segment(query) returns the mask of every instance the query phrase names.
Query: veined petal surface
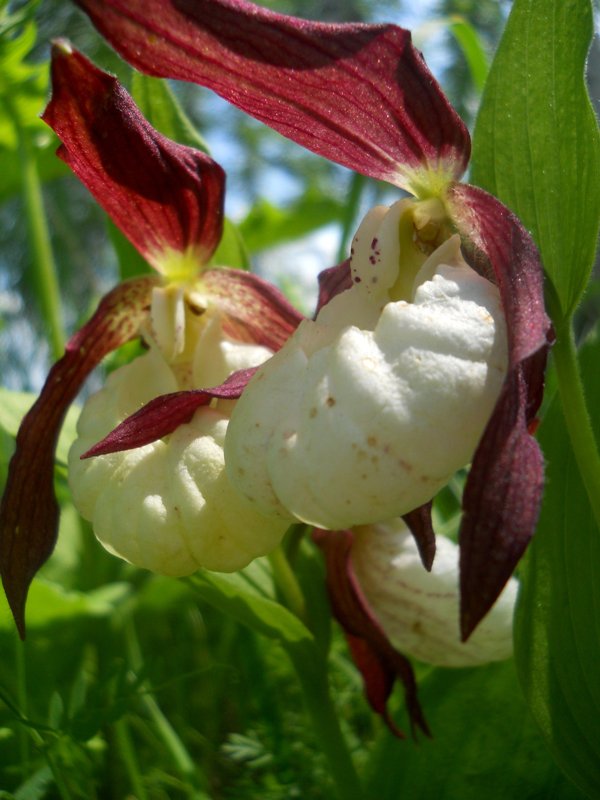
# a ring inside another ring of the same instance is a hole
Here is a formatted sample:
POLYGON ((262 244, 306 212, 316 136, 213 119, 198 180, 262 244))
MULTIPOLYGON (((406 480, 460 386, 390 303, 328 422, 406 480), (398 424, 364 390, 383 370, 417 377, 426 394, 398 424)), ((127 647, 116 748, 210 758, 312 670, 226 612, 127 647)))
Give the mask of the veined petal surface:
POLYGON ((210 88, 235 105, 296 142, 325 157, 364 174, 410 189, 416 172, 429 172, 452 180, 461 177, 471 152, 468 131, 448 102, 411 40, 410 32, 393 25, 333 24, 309 21, 279 14, 243 0, 77 0, 77 4, 86 11, 100 32, 130 64, 149 74, 195 82, 210 88))
POLYGON ((54 44, 52 58, 52 98, 42 117, 63 142, 57 153, 70 167, 141 254, 160 272, 179 268, 178 257, 184 256, 191 261, 192 274, 211 256, 221 238, 223 221, 224 174, 221 168, 205 154, 171 141, 156 131, 143 117, 129 95, 115 78, 99 69, 65 42, 54 44))

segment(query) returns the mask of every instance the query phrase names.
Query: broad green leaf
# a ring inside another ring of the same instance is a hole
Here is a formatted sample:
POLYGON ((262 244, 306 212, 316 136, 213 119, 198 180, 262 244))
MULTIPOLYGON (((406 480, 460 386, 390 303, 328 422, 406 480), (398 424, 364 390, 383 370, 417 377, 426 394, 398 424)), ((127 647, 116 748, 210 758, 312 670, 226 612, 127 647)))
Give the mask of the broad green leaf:
MULTIPOLYGON (((539 524, 522 571, 522 590, 516 621, 515 644, 519 674, 531 709, 557 761, 576 784, 592 798, 600 797, 600 535, 570 445, 559 397, 555 398, 541 425, 539 437, 546 459, 546 491, 539 524)), ((600 340, 584 347, 582 354, 582 371, 596 434, 600 437, 600 340)))
POLYGON ((220 266, 242 269, 246 270, 250 268, 250 262, 245 243, 236 225, 226 218, 224 222, 223 236, 212 258, 210 263, 216 266, 220 266))
POLYGON ((202 599, 244 625, 265 636, 276 639, 286 646, 312 645, 314 641, 311 633, 299 619, 276 600, 271 575, 263 560, 258 559, 245 569, 236 573, 224 574, 200 571, 189 579, 202 599))
MULTIPOLYGON (((14 392, 0 387, 0 427, 12 437, 16 437, 18 429, 22 419, 37 398, 36 394, 21 392, 14 392)), ((68 459, 69 448, 76 437, 76 426, 80 411, 79 406, 71 406, 65 418, 59 439, 56 452, 56 460, 66 466, 68 459)))
POLYGON ((119 268, 119 276, 122 281, 141 275, 148 274, 151 270, 149 264, 107 215, 105 215, 106 225, 110 240, 116 254, 119 268))
POLYGON ((381 738, 371 764, 367 796, 384 800, 396 800, 403 797, 412 800, 505 800, 512 798, 527 800, 582 800, 582 795, 562 775, 548 754, 538 730, 528 713, 518 685, 513 660, 471 669, 434 669, 420 683, 420 697, 433 733, 433 739, 400 743, 388 734, 381 738))
POLYGON ((287 208, 279 208, 264 200, 256 202, 249 213, 238 225, 244 242, 251 253, 299 238, 330 223, 339 221, 343 217, 344 205, 313 190, 309 191, 287 208))
POLYGON ((600 142, 597 123, 589 99, 584 80, 585 62, 593 30, 591 0, 516 0, 514 4, 488 78, 474 134, 472 169, 472 181, 496 195, 512 209, 532 232, 554 290, 552 314, 556 323, 573 312, 586 286, 593 263, 600 219, 600 142))
POLYGON ((196 148, 208 153, 208 147, 180 106, 174 94, 166 81, 132 71, 131 93, 133 98, 143 114, 153 127, 169 138, 181 144, 196 148))
MULTIPOLYGON (((29 591, 27 604, 27 624, 29 630, 61 622, 79 616, 102 617, 111 615, 117 605, 127 598, 131 591, 131 586, 127 583, 119 583, 109 584, 99 589, 85 593, 64 590, 61 586, 36 578, 33 582, 29 591)), ((3 592, 0 597, 0 631, 13 632, 14 622, 3 592)))

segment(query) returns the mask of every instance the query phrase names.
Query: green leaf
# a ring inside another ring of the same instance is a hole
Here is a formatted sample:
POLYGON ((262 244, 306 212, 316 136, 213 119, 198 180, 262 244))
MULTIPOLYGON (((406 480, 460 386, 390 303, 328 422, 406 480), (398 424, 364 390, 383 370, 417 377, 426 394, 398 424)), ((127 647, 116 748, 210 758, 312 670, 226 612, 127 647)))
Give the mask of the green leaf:
MULTIPOLYGON (((547 463, 545 496, 539 524, 522 571, 523 588, 516 618, 515 644, 519 674, 531 709, 557 761, 576 784, 592 798, 600 795, 600 535, 572 451, 562 412, 560 398, 556 397, 543 421, 539 436, 547 463)), ((598 366, 600 355, 600 340, 584 347, 580 361, 596 436, 600 436, 600 373, 598 366)))
POLYGON ((224 574, 200 571, 189 579, 202 599, 244 625, 265 636, 276 639, 288 647, 312 645, 314 641, 311 633, 299 619, 275 599, 275 592, 268 564, 262 559, 258 559, 240 572, 229 574, 224 574))
POLYGON ((256 202, 244 220, 240 222, 239 227, 243 240, 251 253, 299 238, 330 223, 339 221, 343 217, 344 204, 317 192, 309 189, 303 196, 286 208, 279 208, 264 200, 256 202))
MULTIPOLYGON (((127 583, 113 583, 96 590, 85 593, 64 590, 60 585, 35 578, 29 591, 27 603, 27 624, 30 631, 36 628, 43 627, 81 616, 96 617, 104 617, 113 614, 116 606, 129 596, 132 587, 127 583)), ((0 632, 12 632, 15 624, 3 593, 0 597, 0 632)))
POLYGON ((451 16, 448 21, 448 29, 455 39, 461 50, 467 62, 473 82, 478 91, 482 91, 486 81, 489 69, 488 60, 480 38, 475 28, 466 20, 459 16, 451 16))
POLYGON ((452 35, 466 60, 473 83, 476 89, 481 92, 484 86, 489 70, 488 59, 481 39, 476 29, 464 18, 458 14, 429 20, 419 27, 414 35, 418 45, 424 41, 437 34, 440 30, 448 32, 452 35))
POLYGON ((180 106, 174 94, 166 81, 132 71, 131 94, 143 114, 153 127, 169 138, 181 144, 196 148, 208 153, 207 144, 195 128, 180 106))
POLYGON ((553 763, 533 722, 528 713, 519 689, 513 660, 471 669, 433 669, 420 685, 420 695, 434 739, 421 741, 416 745, 409 742, 399 743, 387 734, 380 740, 371 764, 367 796, 384 800, 394 800, 404 797, 414 800, 506 800, 513 797, 522 800, 580 800, 582 796, 564 777, 553 763))
POLYGON ((216 267, 229 267, 247 270, 250 268, 250 262, 245 243, 236 225, 225 217, 224 224, 223 234, 217 249, 209 262, 216 267))
MULTIPOLYGON (((37 398, 35 394, 23 392, 14 392, 0 387, 0 428, 14 438, 17 434, 22 419, 37 398)), ((68 453, 71 445, 76 437, 76 426, 80 411, 80 406, 71 406, 65 418, 60 434, 56 452, 56 460, 65 466, 68 461, 68 453)))
POLYGON ((600 218, 600 142, 597 124, 584 83, 585 62, 593 31, 592 7, 588 0, 516 0, 490 72, 476 126, 473 147, 472 180, 498 197, 517 213, 536 240, 554 290, 552 314, 556 323, 572 314, 582 296, 593 265, 600 218))
POLYGON ((55 155, 57 139, 39 117, 46 103, 48 86, 48 63, 28 64, 25 60, 36 41, 36 28, 30 20, 25 23, 27 14, 19 13, 0 20, 0 173, 2 177, 0 184, 0 202, 21 191, 22 181, 22 167, 18 155, 20 142, 26 137, 30 144, 32 154, 35 158, 40 179, 45 181, 66 173, 69 169, 55 155), (18 35, 11 35, 22 26, 18 35))

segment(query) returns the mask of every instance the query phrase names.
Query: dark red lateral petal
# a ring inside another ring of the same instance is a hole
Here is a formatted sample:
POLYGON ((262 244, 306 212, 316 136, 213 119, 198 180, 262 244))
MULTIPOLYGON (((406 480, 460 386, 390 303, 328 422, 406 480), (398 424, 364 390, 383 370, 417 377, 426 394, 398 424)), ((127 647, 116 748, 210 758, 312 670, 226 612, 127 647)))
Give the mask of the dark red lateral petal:
POLYGON ((451 190, 449 200, 454 220, 465 239, 466 256, 473 265, 498 284, 507 323, 509 355, 509 368, 501 394, 475 454, 463 497, 463 516, 460 533, 461 628, 463 639, 467 639, 494 603, 527 546, 537 522, 543 487, 543 458, 537 443, 529 433, 542 398, 545 365, 552 336, 551 324, 544 310, 542 268, 535 244, 516 216, 499 201, 482 190, 468 185, 458 185, 451 190))
POLYGON ((181 425, 190 422, 197 409, 210 403, 215 398, 237 400, 258 367, 238 371, 229 376, 225 382, 217 387, 205 389, 183 391, 160 396, 151 401, 121 423, 103 439, 80 457, 87 458, 131 449, 143 446, 159 439, 171 433, 181 425))
POLYGON ((141 114, 130 96, 115 78, 102 71, 67 44, 58 42, 52 49, 52 97, 42 117, 63 142, 57 153, 70 167, 141 254, 158 270, 164 272, 161 255, 166 251, 185 252, 198 259, 198 269, 212 255, 222 235, 224 188, 225 177, 222 169, 205 154, 173 142, 154 130, 141 114))
POLYGON ((469 132, 448 102, 412 42, 409 32, 393 25, 327 24, 281 15, 244 0, 76 0, 101 33, 128 62, 149 74, 191 81, 209 87, 230 102, 304 147, 360 173, 411 189, 414 169, 427 168, 453 179, 462 176, 470 154, 469 132))
POLYGON ((529 434, 526 422, 527 387, 522 368, 518 367, 509 374, 492 418, 477 449, 463 495, 463 513, 460 532, 461 633, 465 641, 493 605, 523 554, 533 534, 539 513, 543 490, 543 457, 537 441, 529 434))
POLYGON ((402 518, 410 530, 416 543, 423 565, 427 571, 431 571, 434 560, 436 549, 436 541, 432 521, 432 501, 429 502, 402 516, 402 518))
POLYGON ((233 338, 262 345, 274 351, 280 349, 304 318, 275 286, 255 274, 246 271, 230 269, 212 269, 202 274, 202 282, 208 291, 211 299, 226 315, 223 325, 225 332, 233 338))
POLYGON ((386 705, 396 679, 400 679, 404 687, 406 705, 414 737, 418 726, 427 736, 431 735, 419 703, 416 684, 412 667, 408 659, 394 649, 372 612, 354 573, 351 557, 354 535, 351 530, 331 531, 314 529, 313 539, 323 552, 325 558, 328 590, 333 613, 346 634, 355 662, 363 677, 367 699, 375 712, 381 715, 393 734, 403 736, 389 716, 386 705))
POLYGON ((352 276, 350 266, 350 259, 347 260, 336 266, 331 267, 320 272, 318 278, 319 291, 315 316, 318 314, 322 307, 326 305, 332 298, 346 290, 352 286, 352 276))
POLYGON ((36 573, 52 552, 56 540, 59 511, 54 494, 54 451, 65 413, 88 375, 108 353, 135 336, 149 309, 152 289, 157 279, 146 277, 122 284, 104 297, 93 317, 67 344, 65 354, 51 369, 40 396, 22 421, 16 440, 16 449, 10 463, 7 482, 0 510, 0 570, 5 591, 21 637, 25 634, 25 602, 29 586, 36 573))

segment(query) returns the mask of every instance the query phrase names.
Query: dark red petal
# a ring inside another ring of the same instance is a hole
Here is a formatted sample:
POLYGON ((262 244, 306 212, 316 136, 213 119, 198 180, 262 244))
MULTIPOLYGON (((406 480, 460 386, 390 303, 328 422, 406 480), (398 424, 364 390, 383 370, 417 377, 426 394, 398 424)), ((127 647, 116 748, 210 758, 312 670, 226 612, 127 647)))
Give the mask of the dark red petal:
POLYGON ((363 677, 367 699, 376 713, 381 714, 393 733, 398 736, 402 736, 388 714, 386 705, 396 679, 400 679, 404 686, 406 704, 414 736, 418 726, 427 736, 430 732, 418 701, 416 683, 411 665, 408 659, 394 649, 372 612, 355 575, 351 557, 351 552, 354 536, 352 530, 336 531, 316 530, 312 533, 314 540, 324 553, 327 573, 327 585, 333 613, 345 632, 356 664, 363 677))
POLYGON ((542 398, 545 364, 553 332, 544 308, 542 267, 535 244, 516 216, 494 197, 475 187, 459 184, 450 193, 451 212, 459 230, 465 238, 466 255, 473 265, 496 282, 499 288, 507 323, 509 354, 509 369, 500 397, 475 454, 463 498, 463 516, 460 533, 461 628, 463 639, 467 638, 492 606, 515 567, 533 534, 541 501, 543 482, 543 460, 539 447, 529 432, 542 398))
POLYGON ((237 371, 218 387, 200 390, 183 391, 160 396, 151 401, 134 414, 128 417, 103 439, 83 454, 82 459, 140 447, 157 440, 171 433, 178 427, 189 422, 197 409, 210 403, 213 398, 230 399, 237 399, 257 369, 257 367, 237 371))
POLYGON ((68 341, 65 354, 51 369, 41 394, 22 422, 17 436, 15 452, 10 463, 8 477, 0 511, 0 570, 6 594, 20 634, 24 637, 25 625, 24 614, 27 592, 33 577, 52 552, 56 540, 59 512, 54 493, 54 451, 64 416, 86 377, 105 355, 136 335, 141 322, 147 315, 155 279, 148 277, 120 285, 103 299, 91 320, 68 341))
POLYGON ((431 572, 436 550, 436 545, 435 534, 433 528, 431 515, 432 509, 432 501, 429 502, 402 516, 402 518, 410 530, 415 540, 424 568, 431 572))
POLYGON ((448 102, 417 50, 412 46, 410 32, 392 25, 328 24, 281 15, 243 0, 76 0, 106 39, 133 65, 149 74, 192 81, 207 86, 235 105, 296 142, 325 157, 361 173, 410 189, 415 169, 426 168, 457 179, 463 172, 469 159, 470 145, 468 131, 448 102))
POLYGON ((280 349, 303 319, 303 315, 297 311, 279 290, 267 281, 252 273, 240 270, 226 269, 207 270, 202 277, 202 281, 209 293, 211 298, 227 316, 224 325, 225 332, 235 339, 262 345, 274 351, 280 349))
POLYGON ((52 98, 42 117, 64 142, 57 153, 71 168, 142 255, 159 271, 165 271, 161 258, 165 251, 187 252, 197 257, 199 267, 211 256, 221 238, 223 219, 224 175, 222 169, 205 154, 175 143, 158 133, 143 117, 129 95, 116 79, 100 70, 66 43, 56 43, 52 51, 52 98))
POLYGON ((350 267, 350 261, 349 259, 336 266, 326 269, 319 273, 318 277, 319 291, 316 311, 315 317, 323 306, 327 304, 332 298, 341 293, 352 286, 352 277, 350 267))
MULTIPOLYGON (((304 318, 287 300, 280 291, 263 279, 249 272, 230 269, 213 269, 202 273, 202 284, 211 299, 225 315, 223 326, 226 333, 234 339, 262 345, 274 351, 279 350, 304 318)), ((158 397, 126 419, 101 441, 85 453, 83 457, 90 457, 139 447, 157 440, 173 432, 177 427, 190 421, 198 407, 209 404, 213 398, 238 399, 257 367, 234 372, 221 386, 173 393, 158 397)))

